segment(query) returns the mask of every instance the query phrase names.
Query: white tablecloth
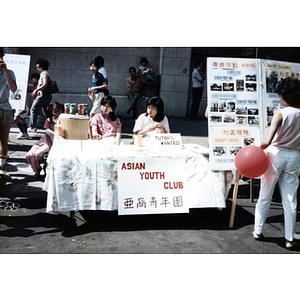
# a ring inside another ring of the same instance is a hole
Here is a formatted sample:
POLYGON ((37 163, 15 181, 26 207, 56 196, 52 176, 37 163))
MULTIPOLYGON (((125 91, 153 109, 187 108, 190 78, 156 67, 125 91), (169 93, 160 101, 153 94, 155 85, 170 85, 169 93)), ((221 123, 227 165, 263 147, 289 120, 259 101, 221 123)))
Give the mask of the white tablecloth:
POLYGON ((233 180, 233 175, 231 171, 211 171, 209 167, 208 156, 200 154, 203 149, 200 145, 184 145, 184 149, 172 148, 138 148, 126 145, 116 146, 109 145, 98 141, 87 141, 65 140, 61 138, 56 138, 48 157, 48 165, 44 188, 47 192, 47 212, 58 211, 97 210, 118 210, 118 187, 121 183, 118 180, 118 160, 122 158, 134 158, 138 156, 147 156, 155 159, 156 157, 168 159, 173 156, 180 156, 185 158, 185 172, 187 195, 189 203, 189 208, 215 207, 222 208, 226 206, 225 200, 233 180))

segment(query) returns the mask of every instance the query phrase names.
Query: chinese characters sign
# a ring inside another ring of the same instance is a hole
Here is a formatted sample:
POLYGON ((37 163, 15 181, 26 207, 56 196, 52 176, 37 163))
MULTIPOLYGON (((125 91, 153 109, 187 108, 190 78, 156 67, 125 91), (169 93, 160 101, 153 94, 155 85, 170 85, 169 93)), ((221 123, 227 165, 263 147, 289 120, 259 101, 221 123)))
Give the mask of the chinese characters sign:
POLYGON ((279 81, 285 78, 290 77, 297 77, 300 81, 300 64, 293 63, 289 62, 285 62, 269 60, 264 60, 266 61, 262 61, 262 73, 263 85, 262 94, 264 106, 263 109, 264 121, 263 125, 264 131, 264 136, 266 136, 268 130, 271 123, 272 118, 278 107, 282 106, 279 100, 279 96, 275 92, 275 87, 279 81))
POLYGON ((210 162, 212 170, 228 170, 235 169, 234 162, 236 153, 243 147, 247 145, 259 145, 260 141, 261 109, 259 84, 260 82, 259 61, 251 59, 217 58, 208 58, 207 65, 208 72, 207 81, 208 96, 209 116, 209 134, 210 156, 210 162))
POLYGON ((228 170, 235 169, 234 160, 236 154, 243 146, 254 145, 259 146, 262 140, 267 134, 274 113, 280 104, 279 98, 275 91, 275 87, 278 82, 284 78, 289 77, 295 77, 300 79, 300 64, 270 60, 250 59, 228 58, 207 58, 207 83, 209 115, 209 134, 210 156, 210 162, 212 170, 228 170))
POLYGON ((13 71, 15 75, 16 79, 17 86, 17 90, 14 94, 10 92, 10 96, 9 100, 11 105, 13 109, 24 109, 26 105, 27 90, 28 86, 28 81, 30 61, 30 56, 26 55, 5 54, 4 59, 5 63, 7 64, 7 68, 13 71))
POLYGON ((130 159, 121 159, 118 163, 118 182, 123 183, 118 186, 118 211, 119 215, 134 214, 148 214, 171 213, 189 213, 189 207, 186 196, 185 165, 184 157, 157 157, 153 158, 149 157, 137 157, 130 159))

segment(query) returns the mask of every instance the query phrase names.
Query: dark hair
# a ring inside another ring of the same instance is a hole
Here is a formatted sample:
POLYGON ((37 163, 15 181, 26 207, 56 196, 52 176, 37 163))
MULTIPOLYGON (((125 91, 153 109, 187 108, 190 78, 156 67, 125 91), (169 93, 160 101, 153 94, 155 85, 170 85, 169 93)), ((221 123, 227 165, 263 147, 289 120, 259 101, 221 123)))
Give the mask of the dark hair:
POLYGON ((95 66, 96 67, 99 69, 101 66, 100 62, 96 60, 92 60, 90 63, 90 67, 93 63, 95 66))
POLYGON ((52 102, 47 109, 50 121, 51 124, 53 121, 53 114, 52 112, 54 108, 60 109, 62 112, 63 114, 64 112, 64 105, 61 103, 56 102, 52 102))
POLYGON ((136 73, 136 68, 135 67, 131 67, 129 68, 129 72, 130 74, 131 70, 134 70, 136 73))
POLYGON ((43 70, 48 70, 50 64, 48 60, 46 59, 38 59, 36 62, 36 66, 38 63, 43 70))
POLYGON ((33 79, 34 78, 38 80, 39 80, 40 76, 38 73, 33 73, 30 78, 33 79))
POLYGON ((148 59, 147 61, 146 57, 144 57, 140 60, 140 64, 142 64, 144 61, 147 65, 148 63, 148 59))
POLYGON ((275 92, 279 95, 290 105, 294 107, 299 107, 300 105, 300 81, 296 78, 289 77, 284 79, 283 79, 277 84, 275 88, 275 92))
POLYGON ((202 65, 203 65, 202 61, 195 61, 194 66, 194 68, 196 68, 202 65))
POLYGON ((112 97, 108 95, 103 98, 102 98, 100 103, 102 104, 100 105, 104 105, 108 103, 108 104, 112 109, 112 110, 109 114, 110 117, 112 121, 115 121, 116 119, 116 115, 115 117, 114 110, 116 109, 117 105, 115 98, 112 97))
POLYGON ((2 47, 0 47, 0 57, 3 57, 4 55, 4 48, 2 47))
POLYGON ((102 56, 97 56, 94 60, 94 61, 98 61, 100 63, 100 67, 104 65, 104 60, 102 56))
MULTIPOLYGON (((157 108, 157 114, 154 119, 154 121, 159 122, 163 120, 165 115, 164 114, 164 105, 163 101, 160 97, 156 96, 153 96, 147 100, 146 107, 149 107, 147 106, 152 105, 157 108)), ((148 116, 148 114, 146 111, 146 116, 148 116)))

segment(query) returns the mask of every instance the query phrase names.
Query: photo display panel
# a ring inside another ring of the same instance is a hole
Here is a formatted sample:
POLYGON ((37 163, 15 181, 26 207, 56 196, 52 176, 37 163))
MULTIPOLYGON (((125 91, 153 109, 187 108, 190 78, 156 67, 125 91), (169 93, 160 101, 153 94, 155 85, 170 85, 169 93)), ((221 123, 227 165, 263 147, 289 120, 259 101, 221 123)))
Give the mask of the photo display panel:
POLYGON ((212 170, 231 170, 235 169, 234 163, 235 155, 242 147, 250 145, 260 146, 261 141, 262 129, 262 111, 260 77, 260 61, 256 59, 222 58, 207 58, 207 79, 208 113, 210 164, 212 170))
POLYGON ((279 97, 275 91, 275 88, 278 82, 283 79, 289 77, 295 77, 300 80, 300 64, 296 63, 271 60, 262 60, 261 67, 263 85, 262 86, 263 112, 263 137, 265 137, 268 131, 274 114, 276 110, 283 107, 279 100, 279 97))

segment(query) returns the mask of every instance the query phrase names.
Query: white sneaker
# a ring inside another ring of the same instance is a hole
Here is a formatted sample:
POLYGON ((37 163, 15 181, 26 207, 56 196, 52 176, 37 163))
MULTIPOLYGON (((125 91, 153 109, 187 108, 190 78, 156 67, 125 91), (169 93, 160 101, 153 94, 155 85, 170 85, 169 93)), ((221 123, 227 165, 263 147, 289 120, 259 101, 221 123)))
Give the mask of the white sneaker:
POLYGON ((17 136, 17 138, 18 140, 23 139, 25 139, 28 134, 27 134, 20 132, 17 136))
POLYGON ((262 240, 263 238, 263 234, 257 234, 254 230, 252 233, 253 237, 257 240, 262 240))
POLYGON ((31 137, 27 134, 29 133, 24 133, 23 136, 24 139, 31 139, 31 137))
POLYGON ((27 132, 34 133, 37 131, 37 128, 33 128, 29 127, 27 130, 27 132))
POLYGON ((18 140, 25 139, 31 139, 31 137, 27 134, 29 133, 19 133, 17 137, 18 140))
POLYGON ((289 250, 293 249, 295 247, 296 243, 293 239, 293 241, 290 241, 286 240, 286 248, 289 250))

